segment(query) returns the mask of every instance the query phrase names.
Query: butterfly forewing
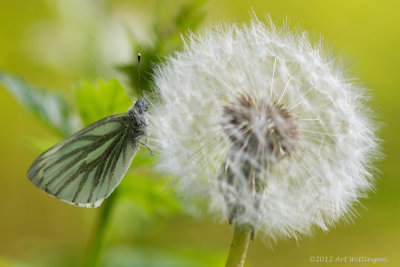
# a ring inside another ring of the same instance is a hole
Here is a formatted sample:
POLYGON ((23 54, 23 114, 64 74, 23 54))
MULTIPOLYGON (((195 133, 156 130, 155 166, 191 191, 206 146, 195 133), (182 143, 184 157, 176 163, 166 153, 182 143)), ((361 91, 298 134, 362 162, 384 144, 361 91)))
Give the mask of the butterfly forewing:
POLYGON ((123 113, 106 118, 90 125, 47 150, 36 159, 28 171, 28 177, 37 187, 50 194, 60 199, 75 205, 86 207, 98 207, 104 199, 109 196, 121 180, 128 169, 139 145, 137 138, 141 137, 141 134, 136 132, 131 116, 127 113, 123 113))

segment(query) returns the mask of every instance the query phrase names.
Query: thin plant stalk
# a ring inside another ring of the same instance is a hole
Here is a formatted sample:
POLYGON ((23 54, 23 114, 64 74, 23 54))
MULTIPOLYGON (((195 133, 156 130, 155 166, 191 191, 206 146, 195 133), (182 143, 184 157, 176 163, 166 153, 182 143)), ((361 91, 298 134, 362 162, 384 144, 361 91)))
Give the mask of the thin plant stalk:
POLYGON ((97 222, 97 229, 93 232, 93 236, 92 245, 91 245, 86 264, 85 266, 92 267, 98 267, 101 256, 104 242, 105 235, 107 228, 108 223, 110 219, 111 213, 115 203, 118 193, 117 188, 110 197, 105 200, 97 222))
POLYGON ((242 267, 245 261, 246 256, 249 243, 251 236, 252 229, 250 225, 243 225, 235 224, 234 232, 232 241, 228 257, 226 263, 225 267, 242 267))

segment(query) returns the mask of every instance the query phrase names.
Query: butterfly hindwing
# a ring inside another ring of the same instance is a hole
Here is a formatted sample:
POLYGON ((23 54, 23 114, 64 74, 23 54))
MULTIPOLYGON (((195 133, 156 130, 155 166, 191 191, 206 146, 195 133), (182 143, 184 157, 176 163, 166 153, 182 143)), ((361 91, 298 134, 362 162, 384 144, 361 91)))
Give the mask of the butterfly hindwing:
POLYGON ((40 155, 34 162, 28 171, 28 177, 37 187, 50 194, 60 199, 75 205, 86 207, 98 207, 104 199, 109 196, 122 179, 129 167, 139 145, 137 138, 141 135, 136 133, 135 128, 129 113, 123 113, 106 118, 90 125, 52 147, 40 155))

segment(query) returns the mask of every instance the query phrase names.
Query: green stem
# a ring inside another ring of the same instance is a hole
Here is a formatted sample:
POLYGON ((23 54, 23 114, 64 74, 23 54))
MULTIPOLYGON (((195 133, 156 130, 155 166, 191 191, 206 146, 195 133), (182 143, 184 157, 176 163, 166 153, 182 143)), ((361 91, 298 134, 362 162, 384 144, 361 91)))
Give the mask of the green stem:
POLYGON ((96 229, 93 233, 93 239, 92 244, 90 248, 89 255, 87 259, 87 262, 85 266, 92 267, 97 267, 99 263, 100 258, 104 241, 104 238, 108 222, 109 221, 111 212, 114 205, 117 194, 117 190, 115 190, 104 202, 97 222, 98 224, 96 229))
POLYGON ((250 225, 241 225, 235 224, 235 226, 233 238, 230 249, 227 261, 225 267, 242 267, 246 258, 247 250, 251 236, 252 229, 250 225))

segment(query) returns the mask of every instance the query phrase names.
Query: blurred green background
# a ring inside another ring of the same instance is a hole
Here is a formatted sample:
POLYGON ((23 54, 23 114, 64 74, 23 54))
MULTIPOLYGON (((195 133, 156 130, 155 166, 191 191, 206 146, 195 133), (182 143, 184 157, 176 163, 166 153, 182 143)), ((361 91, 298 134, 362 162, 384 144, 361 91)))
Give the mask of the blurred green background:
MULTIPOLYGON (((151 81, 148 75, 149 62, 155 63, 179 47, 179 34, 189 28, 200 30, 213 22, 224 20, 236 22, 249 21, 251 7, 260 18, 269 13, 277 25, 287 20, 292 28, 299 26, 308 32, 312 40, 317 41, 322 35, 326 50, 344 58, 345 66, 349 73, 359 78, 358 82, 370 89, 372 107, 376 112, 377 120, 383 122, 380 132, 385 159, 377 164, 378 168, 376 190, 357 208, 359 215, 351 221, 343 221, 328 233, 316 230, 315 235, 297 240, 282 240, 271 246, 258 239, 251 243, 246 266, 309 266, 325 264, 309 262, 309 257, 316 256, 332 258, 355 256, 387 258, 388 262, 375 265, 400 266, 400 138, 400 106, 397 102, 400 98, 400 1, 338 0, 210 1, 204 5, 187 1, 69 0, 0 0, 0 70, 20 76, 30 84, 63 94, 72 103, 81 90, 99 88, 111 78, 118 78, 133 98, 135 79, 135 56, 138 51, 143 53, 143 87, 147 88, 151 81)), ((62 135, 42 122, 20 105, 4 87, 0 86, 1 142, 0 185, 0 266, 81 266, 86 262, 97 232, 99 217, 104 209, 85 209, 66 204, 41 192, 30 183, 26 176, 26 171, 42 149, 62 139, 62 135)), ((104 231, 104 244, 100 260, 103 266, 223 266, 230 245, 232 230, 227 223, 218 224, 210 218, 195 219, 184 213, 167 182, 151 171, 152 159, 143 148, 133 162, 131 170, 121 185, 104 231)), ((89 98, 78 105, 79 112, 91 103, 89 98)), ((332 263, 330 265, 353 266, 358 264, 332 263)), ((111 85, 122 90, 121 84, 111 85)))

